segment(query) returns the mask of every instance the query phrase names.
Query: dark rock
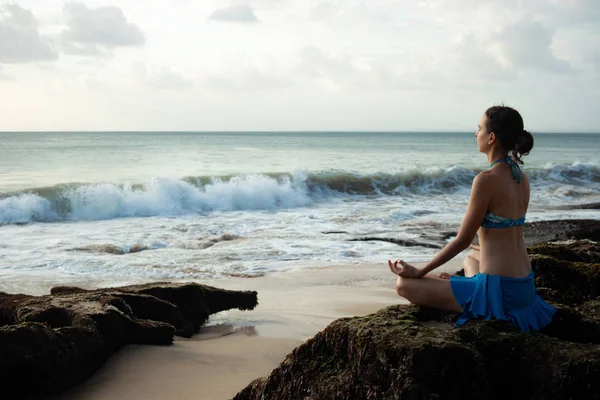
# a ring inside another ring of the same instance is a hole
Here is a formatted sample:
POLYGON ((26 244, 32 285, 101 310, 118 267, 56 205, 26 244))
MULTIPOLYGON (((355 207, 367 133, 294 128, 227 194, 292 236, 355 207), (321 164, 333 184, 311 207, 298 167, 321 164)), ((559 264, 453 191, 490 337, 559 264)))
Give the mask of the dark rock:
POLYGON ((79 384, 93 373, 115 352, 127 344, 167 345, 172 343, 174 334, 187 337, 197 332, 210 314, 233 308, 245 310, 253 309, 257 304, 257 293, 222 290, 212 287, 195 284, 154 283, 116 288, 89 290, 72 287, 59 287, 52 289, 51 295, 37 297, 0 293, 0 314, 2 325, 0 329, 0 380, 3 398, 36 398, 50 395, 79 384))
POLYGON ((530 260, 535 276, 535 281, 537 289, 544 288, 548 288, 552 291, 540 291, 547 295, 549 300, 551 300, 568 305, 577 304, 594 299, 600 295, 600 264, 564 261, 556 258, 542 255, 531 255, 530 260))
MULTIPOLYGON (((568 342, 543 334, 526 334, 516 330, 508 323, 500 321, 474 321, 456 330, 447 320, 456 318, 456 314, 439 311, 424 311, 415 306, 392 306, 369 316, 339 319, 295 350, 267 377, 256 380, 238 394, 235 400, 258 399, 413 399, 465 398, 469 399, 490 398, 494 399, 517 398, 537 399, 560 398, 600 398, 600 347, 595 344, 568 342)), ((594 336, 596 344, 600 337, 594 336)))
POLYGON ((135 253, 143 251, 148 250, 148 247, 144 245, 143 245, 135 244, 137 245, 133 245, 129 250, 129 253, 135 253))
POLYGON ((176 305, 187 320, 191 322, 195 333, 200 327, 207 320, 209 315, 222 311, 234 308, 242 310, 251 310, 258 304, 256 292, 245 292, 224 290, 204 285, 191 284, 185 285, 170 283, 157 284, 151 283, 149 284, 137 285, 119 288, 119 291, 150 295, 176 305))
POLYGON ((571 241, 539 244, 528 248, 527 251, 529 255, 539 254, 556 258, 562 260, 576 262, 600 263, 600 243, 588 240, 580 240, 578 241, 571 241))
POLYGON ((96 252, 112 254, 118 255, 122 255, 125 253, 122 248, 116 245, 110 244, 104 244, 102 245, 89 245, 75 248, 74 251, 91 252, 96 252))
POLYGON ((55 287, 51 288, 51 294, 54 295, 62 294, 79 293, 83 293, 87 291, 87 290, 81 288, 68 286, 57 286, 59 287, 55 287))
POLYGON ((545 334, 565 341, 581 343, 600 343, 600 302, 597 300, 592 300, 575 307, 570 307, 559 304, 553 304, 557 311, 553 318, 552 323, 542 330, 541 332, 545 334))
POLYGON ((122 255, 130 253, 136 253, 150 249, 144 245, 136 244, 130 247, 128 251, 123 250, 121 247, 113 244, 103 244, 101 245, 90 245, 78 247, 70 250, 73 251, 92 252, 101 253, 105 253, 117 255, 122 255))
POLYGON ((525 241, 528 246, 550 241, 560 241, 572 239, 586 239, 596 241, 600 241, 600 220, 574 219, 576 220, 562 220, 538 221, 524 224, 524 235, 525 241))
POLYGON ((446 232, 441 232, 440 234, 444 240, 451 239, 449 238, 456 237, 458 233, 457 231, 456 231, 444 231, 446 232))
POLYGON ((349 241, 382 241, 397 244, 401 246, 410 247, 421 247, 439 249, 444 248, 441 244, 420 240, 405 239, 401 239, 378 237, 363 237, 361 238, 350 239, 349 241))
POLYGON ((598 243, 586 241, 539 246, 529 250, 539 295, 552 302, 557 311, 551 323, 540 332, 523 333, 506 321, 469 321, 460 328, 454 328, 458 313, 414 306, 392 306, 365 317, 345 318, 335 321, 324 330, 294 350, 269 376, 256 380, 236 395, 235 400, 304 399, 476 399, 480 398, 503 399, 600 399, 600 268, 597 258, 598 243))
POLYGON ((571 210, 576 209, 591 209, 596 210, 600 209, 600 202, 595 202, 597 203, 591 203, 577 204, 565 206, 560 208, 561 209, 567 209, 571 210))
POLYGON ((0 382, 2 382, 2 398, 11 399, 25 399, 41 397, 55 392, 59 389, 69 387, 84 380, 103 365, 108 357, 107 345, 101 336, 92 330, 69 327, 57 329, 52 329, 43 324, 30 322, 17 325, 5 326, 0 328, 0 382))
POLYGON ((21 294, 8 294, 0 291, 0 327, 6 325, 10 325, 15 324, 17 320, 15 314, 15 309, 22 303, 35 297, 33 296, 21 294))

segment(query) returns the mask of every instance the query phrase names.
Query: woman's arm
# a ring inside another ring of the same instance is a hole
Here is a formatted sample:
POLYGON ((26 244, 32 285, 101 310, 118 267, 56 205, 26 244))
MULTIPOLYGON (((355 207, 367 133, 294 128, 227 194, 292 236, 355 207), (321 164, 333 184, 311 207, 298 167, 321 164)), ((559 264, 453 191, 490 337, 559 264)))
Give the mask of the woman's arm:
POLYGON ((470 246, 483 220, 491 199, 492 188, 490 178, 484 173, 480 173, 473 181, 470 199, 467 209, 456 238, 450 242, 430 261, 421 269, 419 275, 424 276, 453 258, 458 254, 470 246))

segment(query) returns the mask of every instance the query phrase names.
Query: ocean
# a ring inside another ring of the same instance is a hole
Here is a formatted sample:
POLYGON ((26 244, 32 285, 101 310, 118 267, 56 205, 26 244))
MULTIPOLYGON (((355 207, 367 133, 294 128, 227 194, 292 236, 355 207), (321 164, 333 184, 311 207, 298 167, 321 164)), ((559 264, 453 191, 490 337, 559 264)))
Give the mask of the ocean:
MULTIPOLYGON (((486 156, 478 152, 474 133, 396 132, 192 132, 178 133, 133 132, 7 133, 0 133, 0 290, 6 290, 12 282, 26 282, 30 292, 49 280, 76 279, 110 285, 161 279, 226 279, 239 276, 254 277, 279 271, 323 265, 381 263, 384 269, 388 258, 402 258, 408 261, 427 261, 457 230, 466 207, 473 177, 488 166, 486 156), (119 251, 122 255, 107 252, 106 244, 119 251), (406 245, 390 243, 388 239, 402 240, 406 245)), ((527 221, 578 218, 600 219, 600 210, 567 210, 566 205, 600 202, 600 134, 534 133, 536 143, 523 168, 531 178, 532 192, 527 221)))

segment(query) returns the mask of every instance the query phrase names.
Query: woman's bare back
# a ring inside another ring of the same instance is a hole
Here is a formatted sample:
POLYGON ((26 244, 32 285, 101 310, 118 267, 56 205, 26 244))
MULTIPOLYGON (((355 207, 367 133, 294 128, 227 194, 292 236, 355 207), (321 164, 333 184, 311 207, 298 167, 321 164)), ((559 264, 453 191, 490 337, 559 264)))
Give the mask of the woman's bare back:
MULTIPOLYGON (((478 231, 480 249, 479 258, 479 270, 482 273, 520 278, 530 274, 531 268, 523 238, 523 226, 515 226, 508 228, 491 228, 481 227, 478 231)), ((520 184, 513 177, 510 165, 503 164, 483 173, 491 175, 496 183, 493 188, 490 204, 487 211, 499 216, 516 220, 526 215, 530 195, 529 180, 523 172, 520 184)))

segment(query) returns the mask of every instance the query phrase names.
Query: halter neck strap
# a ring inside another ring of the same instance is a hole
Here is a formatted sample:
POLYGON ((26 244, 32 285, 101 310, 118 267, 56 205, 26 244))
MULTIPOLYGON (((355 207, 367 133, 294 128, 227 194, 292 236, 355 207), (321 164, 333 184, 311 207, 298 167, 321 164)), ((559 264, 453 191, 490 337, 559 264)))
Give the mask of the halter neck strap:
POLYGON ((517 181, 517 183, 521 183, 521 177, 522 173, 520 167, 516 161, 511 157, 510 156, 506 156, 506 157, 495 161, 490 165, 490 169, 494 167, 497 164, 501 162, 505 162, 509 164, 511 167, 512 171, 513 179, 517 181))

